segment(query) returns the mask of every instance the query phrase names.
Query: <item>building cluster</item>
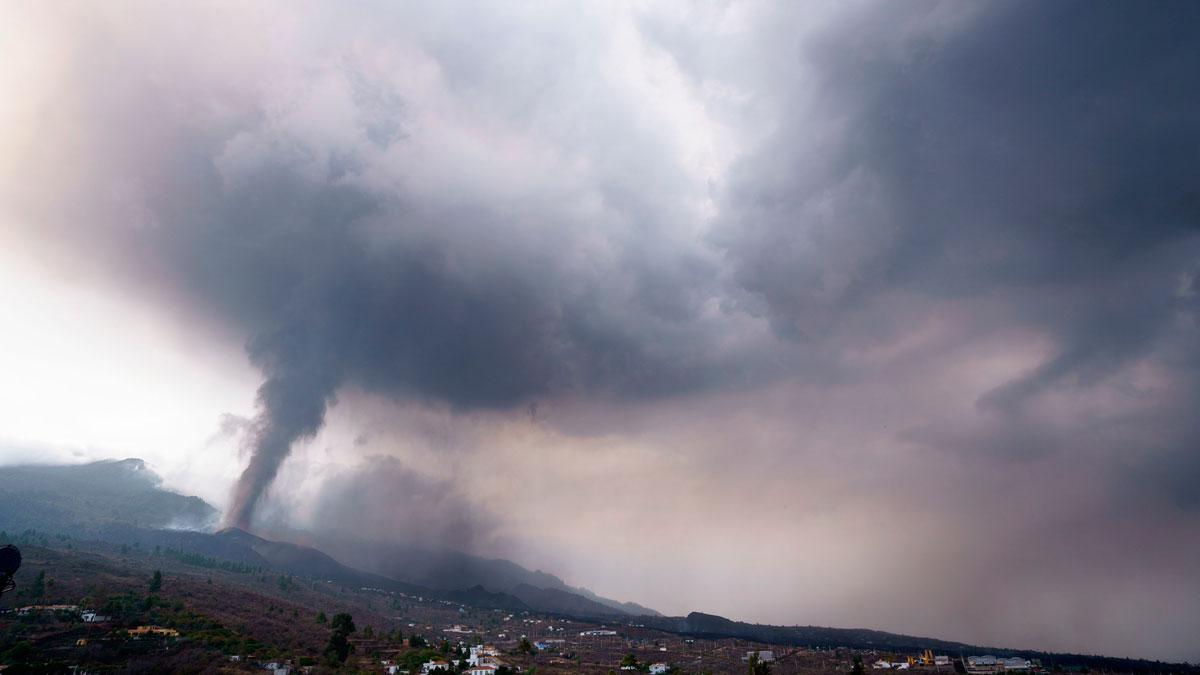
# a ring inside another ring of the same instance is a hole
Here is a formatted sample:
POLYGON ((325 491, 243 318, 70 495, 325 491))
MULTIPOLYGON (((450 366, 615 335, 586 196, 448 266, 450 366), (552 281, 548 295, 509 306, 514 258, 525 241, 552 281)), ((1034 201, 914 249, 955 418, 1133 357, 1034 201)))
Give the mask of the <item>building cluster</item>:
POLYGON ((756 658, 759 663, 770 663, 775 661, 775 655, 773 650, 752 650, 751 651, 747 651, 746 656, 741 660, 749 662, 752 658, 756 658))
POLYGON ((944 655, 934 655, 932 651, 927 649, 918 657, 908 656, 902 661, 890 661, 882 659, 873 663, 872 668, 876 670, 906 670, 916 668, 940 668, 952 666, 951 657, 944 655))
POLYGON ((990 655, 968 657, 965 665, 968 673, 975 674, 984 674, 1008 672, 1027 672, 1039 665, 1031 661, 1020 657, 1000 658, 990 655))
MULTIPOLYGON (((504 663, 498 658, 500 653, 493 645, 476 645, 470 647, 467 660, 468 669, 464 671, 467 675, 494 675, 504 663)), ((441 671, 449 672, 453 670, 452 664, 446 660, 438 658, 422 664, 422 673, 426 675, 435 674, 441 671)), ((400 672, 397 666, 385 663, 385 671, 391 675, 395 675, 400 672)))
MULTIPOLYGON (((990 655, 970 656, 963 660, 963 665, 968 673, 975 675, 1014 672, 1030 672, 1039 669, 1040 663, 1019 657, 998 657, 990 655)), ((902 670, 934 668, 938 670, 954 668, 954 663, 950 656, 942 655, 934 655, 931 650, 926 650, 920 657, 909 656, 902 660, 891 661, 884 659, 877 660, 872 665, 873 670, 902 670)))

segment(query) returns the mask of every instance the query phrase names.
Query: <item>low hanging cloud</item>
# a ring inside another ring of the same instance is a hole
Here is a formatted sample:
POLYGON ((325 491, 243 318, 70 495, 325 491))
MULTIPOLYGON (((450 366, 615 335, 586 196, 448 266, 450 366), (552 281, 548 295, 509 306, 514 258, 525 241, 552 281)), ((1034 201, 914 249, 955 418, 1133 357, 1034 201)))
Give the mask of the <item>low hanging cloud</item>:
MULTIPOLYGON (((971 558, 943 584, 959 594, 990 578, 1019 589, 1023 580, 996 571, 994 540, 1037 542, 1054 560, 1025 591, 1039 598, 1079 564, 1106 609, 1129 601, 1103 592, 1122 571, 1148 564, 1170 580, 1194 549, 1164 545, 1191 537, 1198 518, 1200 371, 1200 190, 1191 170, 1200 152, 1200 51, 1195 46, 1196 4, 1012 3, 984 6, 913 2, 810 5, 507 8, 443 3, 382 9, 161 7, 135 4, 118 18, 102 8, 24 7, 10 23, 8 44, 46 58, 4 61, 22 91, 0 122, 22 133, 5 141, 0 187, 8 242, 79 278, 129 294, 240 343, 262 376, 256 419, 242 425, 252 452, 229 509, 229 522, 247 527, 294 446, 321 433, 335 401, 365 393, 405 406, 536 420, 573 439, 623 435, 683 453, 681 484, 694 488, 743 459, 833 487, 855 474, 872 494, 845 529, 866 534, 912 500, 942 515, 931 519, 995 556, 971 558), (1165 552, 1147 561, 1095 542, 1108 527, 1118 543, 1144 537, 1165 552), (914 499, 873 473, 945 487, 914 499), (983 483, 1019 491, 1021 508, 1004 509, 1003 493, 962 487, 983 483), (1106 563, 1073 560, 1063 536, 1106 563)), ((363 492, 383 515, 428 491, 386 460, 371 460, 380 473, 343 475, 326 488, 332 514, 363 492), (392 476, 403 489, 374 488, 376 475, 392 476)), ((977 629, 991 639, 1027 638, 1018 606, 977 629)), ((1196 657, 1173 628, 1152 649, 1196 657)), ((1173 607, 1172 619, 1187 629, 1200 625, 1200 605, 1173 607)), ((430 532, 389 531, 386 518, 367 529, 383 538, 432 537, 430 532)), ((1088 627, 1133 651, 1119 624, 1088 627)), ((910 599, 891 595, 886 616, 905 617, 910 599)), ((908 587, 912 571, 896 566, 886 584, 908 587)), ((1072 601, 1057 595, 1047 611, 1057 619, 1072 601)), ((954 606, 951 590, 931 591, 943 609, 954 606)))

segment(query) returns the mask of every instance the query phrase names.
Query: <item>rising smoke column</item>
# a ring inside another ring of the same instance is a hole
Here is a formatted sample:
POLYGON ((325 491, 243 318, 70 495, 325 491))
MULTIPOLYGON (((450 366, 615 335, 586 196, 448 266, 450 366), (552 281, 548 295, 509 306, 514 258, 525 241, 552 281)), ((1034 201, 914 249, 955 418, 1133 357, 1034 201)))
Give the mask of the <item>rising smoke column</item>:
POLYGON ((227 525, 247 529, 250 525, 254 511, 296 441, 314 436, 322 426, 326 409, 334 395, 337 379, 330 361, 331 354, 315 348, 313 333, 294 329, 263 336, 251 342, 249 348, 252 358, 268 377, 257 391, 258 413, 249 440, 251 458, 234 487, 231 506, 227 516, 227 525))

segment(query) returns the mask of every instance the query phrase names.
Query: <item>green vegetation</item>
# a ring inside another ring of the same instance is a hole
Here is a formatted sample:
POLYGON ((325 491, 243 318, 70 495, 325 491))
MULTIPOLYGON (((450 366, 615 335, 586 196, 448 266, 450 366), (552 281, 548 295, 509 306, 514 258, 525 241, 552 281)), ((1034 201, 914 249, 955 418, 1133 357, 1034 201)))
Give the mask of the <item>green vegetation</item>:
POLYGON ((413 672, 420 672, 422 664, 429 661, 440 657, 440 653, 433 649, 423 649, 406 651, 398 658, 398 662, 403 668, 413 672))
POLYGON ((340 665, 346 661, 351 650, 351 646, 348 641, 349 636, 356 631, 351 615, 347 613, 337 613, 330 622, 332 631, 324 653, 327 660, 334 664, 340 665))
POLYGON ((162 574, 160 570, 155 570, 149 585, 149 592, 154 593, 160 591, 162 587, 162 574))
POLYGON ((761 661, 757 653, 749 655, 748 664, 748 671, 749 675, 769 675, 771 671, 771 668, 769 663, 761 661))
MULTIPOLYGON (((162 555, 184 564, 211 569, 215 569, 242 574, 261 574, 264 570, 260 567, 246 565, 241 563, 213 558, 196 553, 177 550, 169 547, 162 550, 162 555)), ((122 551, 127 550, 128 546, 122 545, 122 551)))

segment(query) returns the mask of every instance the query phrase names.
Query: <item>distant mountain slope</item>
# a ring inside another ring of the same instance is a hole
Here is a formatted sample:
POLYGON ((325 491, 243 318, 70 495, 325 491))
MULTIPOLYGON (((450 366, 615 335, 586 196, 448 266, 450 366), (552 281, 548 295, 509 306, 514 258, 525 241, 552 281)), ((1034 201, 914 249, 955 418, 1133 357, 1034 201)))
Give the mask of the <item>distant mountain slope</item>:
POLYGON ((622 602, 600 596, 588 589, 580 587, 565 586, 566 589, 572 592, 611 608, 632 616, 643 616, 660 617, 664 615, 655 610, 635 602, 629 601, 622 602))
POLYGON ((112 524, 123 524, 152 528, 205 528, 215 524, 218 511, 198 497, 181 495, 161 488, 161 479, 139 459, 101 461, 75 465, 24 465, 0 467, 0 529, 15 531, 33 529, 49 532, 85 535, 112 524))
POLYGON ((519 584, 508 591, 512 595, 528 605, 544 612, 553 613, 582 618, 607 618, 628 616, 625 612, 576 594, 554 588, 540 588, 525 584, 519 584))
POLYGON ((811 626, 783 626, 747 623, 693 611, 685 617, 647 617, 639 621, 643 625, 679 634, 711 639, 738 638, 771 644, 830 648, 834 647, 911 653, 929 649, 950 655, 990 653, 999 656, 1016 656, 1040 660, 1048 669, 1058 665, 1077 667, 1081 665, 1106 672, 1181 672, 1180 665, 1142 659, 1059 653, 982 646, 925 637, 920 637, 867 629, 851 629, 811 626))
POLYGON ((337 556, 346 563, 386 576, 435 589, 457 589, 479 586, 489 591, 516 594, 515 589, 521 586, 528 586, 534 589, 559 591, 579 598, 575 600, 556 594, 541 594, 537 596, 544 606, 528 601, 535 596, 526 591, 523 599, 537 609, 549 612, 561 612, 550 607, 562 607, 568 604, 588 608, 589 616, 626 615, 662 616, 657 612, 636 603, 624 603, 599 596, 587 589, 570 586, 554 575, 539 570, 531 571, 509 560, 479 557, 448 549, 432 550, 395 543, 334 540, 321 541, 321 548, 337 552, 337 556))
POLYGON ((464 590, 440 591, 441 597, 449 601, 480 608, 489 609, 500 609, 512 612, 531 611, 537 611, 514 596, 506 593, 493 593, 480 586, 475 586, 464 590))
POLYGON ((96 531, 96 538, 114 543, 135 544, 144 550, 158 547, 175 549, 212 558, 261 567, 288 574, 335 582, 352 587, 370 587, 419 595, 436 596, 430 589, 402 582, 353 568, 343 564, 317 549, 289 543, 269 540, 235 528, 226 529, 216 533, 140 528, 130 526, 112 525, 96 531))
POLYGON ((585 612, 587 616, 654 613, 646 608, 602 598, 585 589, 569 587, 553 574, 528 570, 508 560, 479 558, 451 550, 431 551, 406 545, 324 542, 322 548, 336 553, 341 562, 318 549, 259 537, 240 530, 228 530, 215 534, 191 530, 210 529, 217 524, 218 511, 199 498, 181 495, 161 488, 161 479, 138 458, 71 465, 28 465, 0 467, 0 530, 18 532, 28 529, 107 541, 174 548, 222 560, 275 569, 287 573, 428 595, 456 591, 456 601, 516 611, 533 610, 558 613, 585 612), (535 602, 526 604, 508 592, 524 585, 524 594, 535 602), (556 592, 536 593, 547 588, 556 592))
POLYGON ((955 653, 969 646, 962 643, 896 634, 865 629, 848 629, 811 626, 781 626, 740 622, 715 615, 698 612, 693 612, 684 617, 664 617, 648 618, 643 621, 645 625, 681 634, 713 638, 733 637, 770 643, 820 647, 848 647, 868 649, 875 648, 902 651, 918 651, 928 648, 955 653))

